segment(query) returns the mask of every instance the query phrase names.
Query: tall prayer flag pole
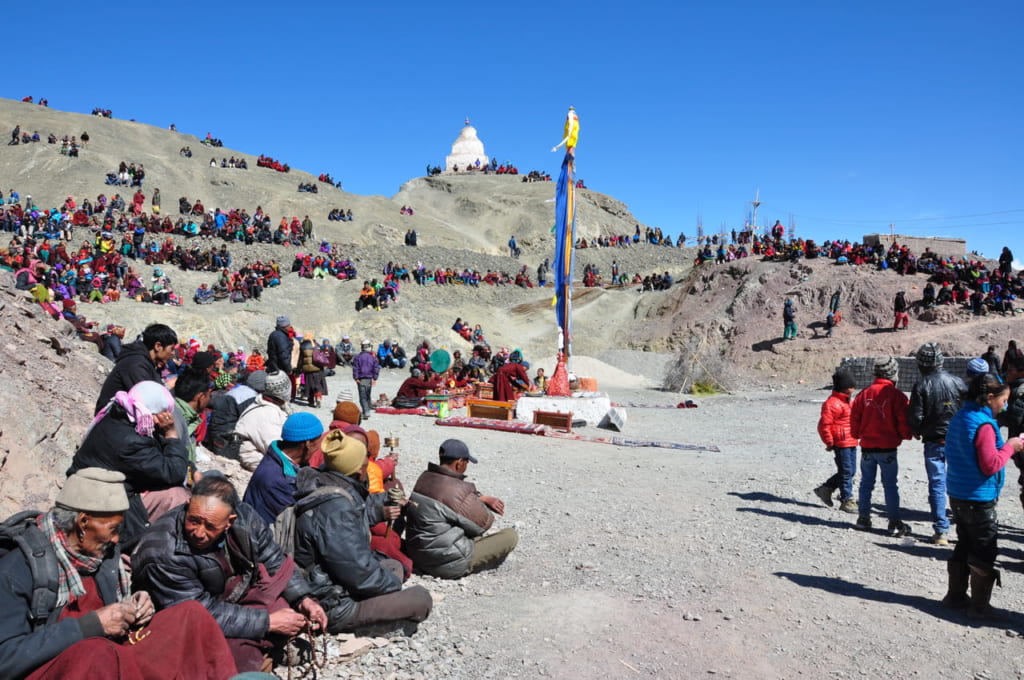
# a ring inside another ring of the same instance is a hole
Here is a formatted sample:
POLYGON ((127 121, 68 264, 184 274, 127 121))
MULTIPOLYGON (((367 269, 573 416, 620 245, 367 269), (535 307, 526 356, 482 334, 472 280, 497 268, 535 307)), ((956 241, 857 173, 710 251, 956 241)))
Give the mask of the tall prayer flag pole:
POLYGON ((554 275, 556 319, 560 332, 560 348, 567 362, 571 353, 571 297, 574 268, 575 219, 576 210, 575 193, 575 152, 579 131, 579 120, 574 108, 570 106, 565 122, 563 139, 551 150, 554 152, 564 145, 566 150, 556 188, 555 201, 555 242, 554 275))

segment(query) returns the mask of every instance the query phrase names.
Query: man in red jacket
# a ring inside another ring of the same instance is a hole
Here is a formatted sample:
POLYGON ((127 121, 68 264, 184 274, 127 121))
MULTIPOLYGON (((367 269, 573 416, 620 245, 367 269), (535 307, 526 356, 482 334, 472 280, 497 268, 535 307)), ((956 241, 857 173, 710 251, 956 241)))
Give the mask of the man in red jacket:
POLYGON ((851 397, 856 388, 853 378, 849 373, 839 370, 833 376, 833 392, 823 404, 817 428, 819 435, 827 450, 833 452, 837 472, 813 492, 829 507, 833 506, 833 496, 836 490, 840 490, 840 510, 850 513, 858 513, 858 507, 852 496, 857 457, 857 443, 850 430, 851 397))
POLYGON ((855 526, 868 531, 872 526, 870 517, 871 499, 877 473, 881 470, 887 515, 889 520, 887 534, 896 538, 911 533, 911 527, 900 520, 900 502, 898 486, 898 471, 897 450, 900 442, 914 438, 907 420, 908 397, 894 386, 898 376, 898 364, 893 356, 876 358, 874 369, 875 381, 854 399, 851 409, 851 432, 861 442, 861 479, 859 489, 859 516, 855 526))

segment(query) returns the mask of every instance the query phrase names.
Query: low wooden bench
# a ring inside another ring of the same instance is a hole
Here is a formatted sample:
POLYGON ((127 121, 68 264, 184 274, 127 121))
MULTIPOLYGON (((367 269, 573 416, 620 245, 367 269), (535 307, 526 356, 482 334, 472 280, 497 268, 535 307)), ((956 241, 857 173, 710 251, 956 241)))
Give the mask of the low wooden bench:
POLYGON ((515 406, 514 402, 498 401, 473 398, 467 399, 467 415, 470 417, 475 417, 509 421, 513 420, 515 406))
POLYGON ((572 432, 572 412, 566 413, 560 412, 542 411, 538 410, 533 412, 533 423, 550 426, 555 429, 570 433, 572 432))

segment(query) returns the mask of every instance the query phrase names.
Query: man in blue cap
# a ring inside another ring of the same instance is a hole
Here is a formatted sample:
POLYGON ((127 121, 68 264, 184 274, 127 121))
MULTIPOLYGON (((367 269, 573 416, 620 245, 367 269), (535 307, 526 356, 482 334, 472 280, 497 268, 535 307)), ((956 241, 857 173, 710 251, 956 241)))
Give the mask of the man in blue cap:
POLYGON ((284 422, 280 440, 273 442, 255 471, 244 494, 243 501, 252 506, 268 524, 273 524, 280 510, 295 503, 296 477, 300 468, 308 465, 311 457, 319 449, 319 441, 324 431, 323 425, 315 415, 307 412, 300 412, 290 415, 284 422))

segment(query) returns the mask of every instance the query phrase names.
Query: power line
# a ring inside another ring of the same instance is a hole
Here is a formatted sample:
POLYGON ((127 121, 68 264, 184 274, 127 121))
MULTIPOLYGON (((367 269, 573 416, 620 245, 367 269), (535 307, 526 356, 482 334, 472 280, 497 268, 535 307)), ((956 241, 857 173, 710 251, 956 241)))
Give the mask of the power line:
POLYGON ((891 222, 899 223, 933 221, 948 221, 1024 212, 1024 208, 971 214, 951 216, 896 219, 888 218, 865 219, 832 218, 811 216, 797 213, 793 213, 795 217, 823 222, 850 224, 865 224, 874 223, 887 224, 891 222))

